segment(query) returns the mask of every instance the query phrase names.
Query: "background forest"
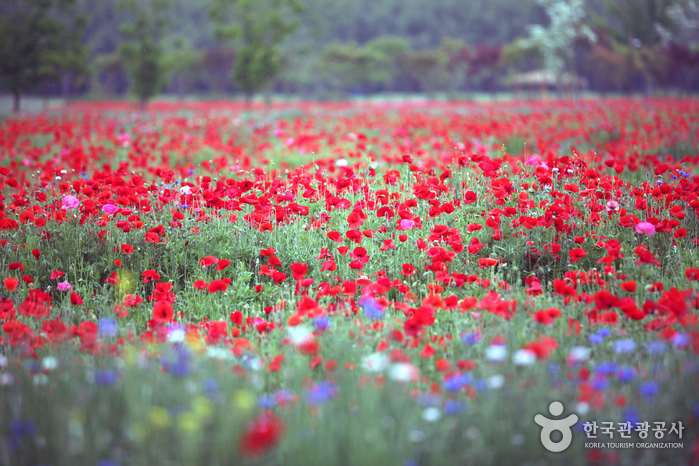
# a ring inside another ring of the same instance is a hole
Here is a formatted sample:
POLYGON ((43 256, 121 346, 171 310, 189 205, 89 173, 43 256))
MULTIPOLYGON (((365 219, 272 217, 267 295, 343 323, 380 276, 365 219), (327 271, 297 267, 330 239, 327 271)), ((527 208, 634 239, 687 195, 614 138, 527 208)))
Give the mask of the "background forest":
POLYGON ((208 3, 196 0, 15 0, 2 2, 0 12, 0 92, 14 93, 17 101, 23 92, 44 96, 110 98, 132 94, 144 102, 156 94, 221 98, 225 95, 286 94, 311 99, 336 99, 381 93, 445 93, 450 97, 466 93, 532 89, 573 90, 622 93, 695 92, 699 86, 699 8, 695 0, 345 0, 214 0, 208 3))

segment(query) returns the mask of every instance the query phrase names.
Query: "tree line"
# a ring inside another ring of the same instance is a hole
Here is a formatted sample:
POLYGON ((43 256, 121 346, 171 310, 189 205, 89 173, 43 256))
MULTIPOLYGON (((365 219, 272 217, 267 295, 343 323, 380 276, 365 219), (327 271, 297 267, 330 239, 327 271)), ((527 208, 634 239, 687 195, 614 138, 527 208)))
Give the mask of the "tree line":
POLYGON ((312 98, 336 98, 385 92, 487 92, 511 88, 587 88, 601 92, 652 92, 661 88, 695 92, 699 86, 699 6, 696 0, 480 0, 469 2, 448 0, 211 0, 207 3, 191 0, 8 0, 0 5, 0 90, 13 93, 17 110, 22 92, 68 96, 89 94, 106 97, 132 94, 143 104, 162 91, 176 95, 240 93, 250 100, 255 93, 287 93, 312 98))

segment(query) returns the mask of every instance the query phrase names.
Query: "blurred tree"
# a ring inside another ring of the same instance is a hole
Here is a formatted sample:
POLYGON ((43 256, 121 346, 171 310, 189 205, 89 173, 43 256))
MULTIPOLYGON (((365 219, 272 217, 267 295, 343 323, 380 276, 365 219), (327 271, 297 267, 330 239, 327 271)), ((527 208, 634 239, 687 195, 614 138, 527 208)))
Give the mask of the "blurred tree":
POLYGON ((333 88, 349 89, 353 91, 363 91, 368 79, 367 79, 370 57, 364 49, 353 42, 347 43, 331 43, 322 51, 320 69, 323 76, 333 88))
POLYGON ((85 17, 80 15, 74 16, 72 20, 66 20, 63 16, 75 3, 71 0, 17 0, 13 2, 3 2, 0 20, 0 73, 14 96, 13 111, 19 113, 21 94, 23 90, 36 84, 43 79, 56 76, 64 72, 79 72, 85 70, 85 54, 80 42, 80 36, 86 21, 85 17))
POLYGON ((149 99, 153 97, 161 88, 165 80, 165 70, 163 66, 161 41, 165 31, 167 10, 170 4, 168 0, 123 0, 121 6, 134 17, 133 21, 122 23, 120 29, 127 40, 119 45, 119 53, 123 58, 131 80, 131 92, 136 95, 142 108, 146 106, 149 99))
POLYGON ((129 84, 129 77, 124 62, 123 58, 120 54, 116 53, 98 55, 93 62, 93 67, 94 71, 92 77, 91 92, 100 97, 105 95, 110 96, 125 94, 128 90, 129 84))
POLYGON ((596 38, 591 29, 581 23, 586 16, 584 0, 538 0, 538 3, 544 7, 551 23, 546 28, 540 25, 530 25, 529 30, 529 36, 524 46, 536 46, 543 57, 545 70, 552 74, 558 79, 562 76, 565 71, 571 71, 575 39, 581 35, 586 36, 592 43, 596 38))
POLYGON ((202 59, 202 70, 205 76, 209 89, 214 92, 220 94, 224 93, 232 84, 231 74, 236 55, 234 49, 220 46, 213 46, 205 49, 202 59))
POLYGON ((395 90, 395 86, 400 82, 402 71, 402 62, 409 52, 410 48, 408 43, 403 37, 383 35, 375 38, 369 41, 363 46, 369 58, 368 71, 369 82, 380 87, 376 90, 386 90, 390 91, 395 90))
POLYGON ((676 0, 667 8, 667 15, 676 27, 674 28, 673 41, 686 44, 690 47, 695 47, 699 46, 699 3, 695 0, 676 0))
POLYGON ((178 35, 173 35, 166 40, 163 55, 162 64, 166 75, 169 76, 169 82, 172 90, 182 99, 186 93, 192 91, 197 81, 203 78, 202 73, 202 67, 204 55, 202 51, 195 50, 192 46, 191 41, 186 36, 178 35))
POLYGON ((594 20, 595 27, 603 29, 615 40, 625 44, 630 47, 654 46, 662 43, 669 39, 669 33, 673 28, 673 23, 669 12, 672 6, 678 4, 678 0, 604 0, 605 16, 595 15, 594 20))
POLYGON ((438 48, 436 49, 427 49, 413 52, 406 57, 404 66, 408 75, 418 82, 421 90, 430 94, 445 87, 448 77, 446 67, 448 58, 444 50, 438 48))
MULTIPOLYGON (((281 44, 301 23, 295 18, 303 12, 303 5, 297 0, 214 0, 210 11, 211 17, 218 25, 215 36, 220 39, 233 39, 239 41, 233 73, 235 84, 245 93, 246 103, 250 104, 255 93, 263 89, 267 90, 282 70, 281 44)), ((266 100, 269 105, 269 97, 267 93, 266 100)))

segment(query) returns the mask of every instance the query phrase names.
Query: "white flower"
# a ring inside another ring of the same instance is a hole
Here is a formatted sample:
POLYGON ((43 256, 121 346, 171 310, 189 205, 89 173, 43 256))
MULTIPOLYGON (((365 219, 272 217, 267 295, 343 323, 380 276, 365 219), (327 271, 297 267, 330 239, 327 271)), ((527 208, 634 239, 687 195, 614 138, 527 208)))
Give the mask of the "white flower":
POLYGON ((168 333, 167 341, 172 342, 180 342, 184 341, 185 337, 185 332, 182 328, 177 328, 172 330, 168 333))
POLYGON ((296 346, 300 345, 308 341, 312 338, 312 330, 305 326, 300 325, 292 327, 288 327, 289 336, 293 344, 296 346))
POLYGON ((591 352, 590 348, 577 346, 572 348, 569 353, 568 359, 570 363, 574 363, 581 362, 588 360, 591 352))
POLYGON ((348 161, 346 159, 342 158, 337 160, 336 159, 335 165, 338 167, 345 167, 348 165, 348 161))
POLYGON ((388 371, 389 377, 393 380, 403 382, 410 382, 419 375, 417 368, 409 363, 397 363, 391 365, 388 371))
POLYGON ((191 187, 189 186, 182 186, 179 191, 181 195, 188 195, 192 194, 191 187))
POLYGON ((422 414, 423 419, 428 422, 434 422, 438 420, 441 416, 441 413, 439 409, 435 407, 429 407, 424 410, 422 414))
POLYGON ((504 384, 505 380, 504 376, 500 374, 495 374, 487 379, 487 386, 492 389, 497 389, 501 388, 504 384))
POLYGON ((373 372, 380 372, 387 368, 390 363, 390 359, 386 355, 382 353, 377 352, 372 354, 365 357, 362 363, 366 370, 373 372))
POLYGON ((519 349, 513 356, 513 360, 514 364, 523 366, 527 366, 533 364, 537 359, 536 353, 530 350, 526 349, 519 349))
POLYGON ((42 360, 42 369, 47 371, 51 371, 55 370, 58 364, 58 360, 54 357, 50 356, 46 357, 42 360))
POLYGON ((486 350, 486 359, 493 361, 500 361, 504 360, 507 356, 507 348, 503 345, 490 345, 486 350))
POLYGON ((14 381, 14 377, 9 373, 4 373, 0 374, 0 386, 7 386, 12 385, 14 381))
POLYGON ((589 410, 589 404, 586 402, 580 402, 576 404, 575 410, 579 415, 583 416, 587 414, 589 410))
POLYGON ((0 368, 4 368, 6 367, 8 362, 7 358, 3 355, 0 355, 0 368))

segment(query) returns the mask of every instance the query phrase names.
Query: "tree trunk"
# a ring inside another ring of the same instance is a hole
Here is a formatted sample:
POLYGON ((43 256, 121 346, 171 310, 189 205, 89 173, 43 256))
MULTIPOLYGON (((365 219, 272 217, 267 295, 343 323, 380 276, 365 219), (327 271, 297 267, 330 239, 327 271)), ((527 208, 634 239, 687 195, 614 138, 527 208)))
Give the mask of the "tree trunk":
POLYGON ((15 86, 13 90, 14 97, 13 106, 13 112, 17 115, 20 111, 20 99, 21 95, 19 86, 15 86))

